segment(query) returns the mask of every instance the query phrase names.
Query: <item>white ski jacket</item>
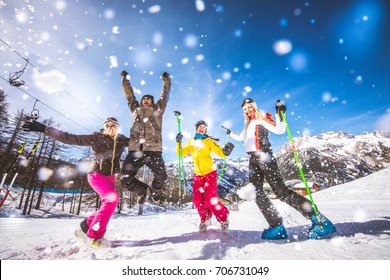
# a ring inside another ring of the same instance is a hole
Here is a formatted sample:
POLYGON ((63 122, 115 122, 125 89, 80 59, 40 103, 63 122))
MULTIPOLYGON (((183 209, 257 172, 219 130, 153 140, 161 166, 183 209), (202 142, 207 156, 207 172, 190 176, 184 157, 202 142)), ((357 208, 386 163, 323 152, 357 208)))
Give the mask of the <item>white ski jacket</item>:
POLYGON ((231 132, 230 136, 237 141, 244 141, 245 147, 247 153, 259 151, 267 151, 271 146, 268 137, 269 131, 270 131, 276 134, 284 134, 286 130, 286 124, 280 121, 280 118, 278 114, 275 115, 276 122, 271 121, 266 119, 262 120, 251 120, 247 129, 245 129, 239 134, 231 132))

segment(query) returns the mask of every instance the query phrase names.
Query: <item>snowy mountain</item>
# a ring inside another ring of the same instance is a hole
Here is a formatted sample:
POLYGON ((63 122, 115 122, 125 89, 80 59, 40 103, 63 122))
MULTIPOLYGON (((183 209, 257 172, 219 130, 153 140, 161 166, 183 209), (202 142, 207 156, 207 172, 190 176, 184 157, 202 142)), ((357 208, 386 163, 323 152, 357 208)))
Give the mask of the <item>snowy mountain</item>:
MULTIPOLYGON (((316 183, 325 188, 351 181, 367 175, 379 170, 383 169, 384 164, 390 162, 390 133, 383 131, 374 131, 374 132, 356 136, 342 132, 328 132, 312 137, 305 135, 294 139, 295 147, 298 153, 301 165, 307 179, 316 183)), ((276 155, 281 172, 283 177, 288 180, 300 178, 293 154, 291 144, 287 143, 280 148, 276 155)))
MULTIPOLYGON (((319 184, 321 188, 326 188, 354 180, 382 169, 386 163, 390 163, 390 133, 383 131, 374 131, 374 132, 356 136, 342 132, 329 132, 314 136, 310 136, 304 135, 294 139, 294 144, 297 151, 300 162, 307 180, 319 184)), ((248 157, 243 158, 228 159, 219 186, 220 195, 223 196, 242 187, 248 179, 248 157)), ((293 154, 291 143, 287 142, 275 154, 282 175, 288 185, 295 184, 301 180, 293 154)), ((193 175, 193 164, 190 157, 186 157, 184 161, 187 185, 187 189, 191 189, 191 183, 193 175)), ((167 163, 167 169, 170 176, 177 176, 177 162, 167 163)), ((215 158, 215 166, 220 175, 223 163, 222 159, 215 158)))

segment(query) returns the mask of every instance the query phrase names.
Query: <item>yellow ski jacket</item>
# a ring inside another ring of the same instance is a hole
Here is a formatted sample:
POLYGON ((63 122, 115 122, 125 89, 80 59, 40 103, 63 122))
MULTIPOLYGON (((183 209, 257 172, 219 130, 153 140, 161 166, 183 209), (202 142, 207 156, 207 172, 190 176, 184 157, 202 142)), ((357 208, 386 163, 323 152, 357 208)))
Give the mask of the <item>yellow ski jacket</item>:
MULTIPOLYGON (((218 145, 215 141, 210 138, 203 139, 192 139, 187 142, 182 148, 182 156, 187 156, 185 155, 191 154, 194 165, 194 173, 197 175, 203 176, 215 171, 214 164, 213 160, 211 156, 211 152, 213 152, 219 156, 224 158, 225 156, 222 150, 222 147, 218 145)), ((179 155, 179 145, 177 142, 176 147, 176 151, 179 155)))

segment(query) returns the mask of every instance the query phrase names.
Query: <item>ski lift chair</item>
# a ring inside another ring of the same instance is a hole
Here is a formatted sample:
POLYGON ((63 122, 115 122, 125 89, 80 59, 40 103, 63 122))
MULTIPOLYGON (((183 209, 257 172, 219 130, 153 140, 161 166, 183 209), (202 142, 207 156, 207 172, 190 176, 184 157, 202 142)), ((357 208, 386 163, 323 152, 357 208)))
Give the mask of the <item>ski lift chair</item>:
POLYGON ((9 79, 9 84, 12 86, 19 87, 25 85, 25 81, 24 81, 20 79, 9 79))

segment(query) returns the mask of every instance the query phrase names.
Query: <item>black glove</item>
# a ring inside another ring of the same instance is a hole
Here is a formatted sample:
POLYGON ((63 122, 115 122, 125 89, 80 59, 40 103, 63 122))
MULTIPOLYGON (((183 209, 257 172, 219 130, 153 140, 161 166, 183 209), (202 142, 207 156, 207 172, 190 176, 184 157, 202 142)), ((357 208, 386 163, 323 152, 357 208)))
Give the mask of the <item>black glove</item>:
POLYGON ((183 135, 181 133, 181 132, 177 134, 176 137, 176 141, 177 143, 181 143, 183 138, 183 135))
POLYGON ((231 134, 231 130, 229 129, 227 129, 227 133, 226 131, 227 135, 229 135, 231 134))
POLYGON ((234 148, 234 145, 232 143, 228 142, 229 143, 226 143, 222 151, 224 152, 222 153, 226 156, 229 156, 234 148))
POLYGON ((34 120, 32 121, 25 121, 22 127, 24 131, 28 131, 45 132, 47 130, 47 126, 41 123, 34 120))
POLYGON ((162 74, 163 79, 164 78, 169 78, 169 73, 165 72, 162 74))
POLYGON ((126 77, 128 74, 128 72, 124 70, 120 72, 120 75, 125 78, 126 78, 126 77))
POLYGON ((284 103, 279 100, 277 100, 277 105, 275 107, 276 113, 279 114, 281 122, 282 120, 283 122, 283 118, 281 113, 282 111, 285 115, 286 109, 286 107, 284 103))

